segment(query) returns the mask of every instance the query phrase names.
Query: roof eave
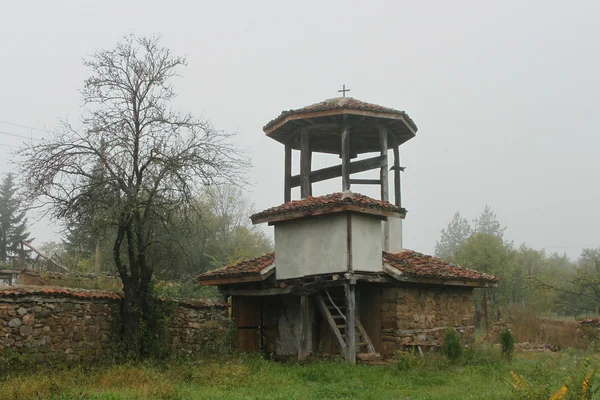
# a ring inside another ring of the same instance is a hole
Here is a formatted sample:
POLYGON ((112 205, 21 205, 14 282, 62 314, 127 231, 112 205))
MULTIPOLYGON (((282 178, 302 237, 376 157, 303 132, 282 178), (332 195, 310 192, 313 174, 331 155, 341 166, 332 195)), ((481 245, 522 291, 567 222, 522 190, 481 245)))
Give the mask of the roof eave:
POLYGON ((361 207, 351 204, 338 205, 340 206, 319 208, 314 210, 302 211, 262 217, 251 218, 253 224, 267 223, 270 225, 281 222, 327 214, 331 214, 343 212, 353 212, 372 215, 380 217, 382 219, 387 219, 388 217, 392 217, 404 219, 406 215, 406 211, 400 212, 361 207))
POLYGON ((331 116, 348 114, 362 116, 389 119, 398 120, 402 121, 412 134, 414 138, 418 129, 416 125, 405 113, 389 113, 368 111, 343 108, 344 109, 337 109, 304 113, 300 112, 287 115, 279 120, 278 119, 274 120, 271 124, 267 124, 263 129, 266 134, 270 135, 288 122, 296 120, 331 116))

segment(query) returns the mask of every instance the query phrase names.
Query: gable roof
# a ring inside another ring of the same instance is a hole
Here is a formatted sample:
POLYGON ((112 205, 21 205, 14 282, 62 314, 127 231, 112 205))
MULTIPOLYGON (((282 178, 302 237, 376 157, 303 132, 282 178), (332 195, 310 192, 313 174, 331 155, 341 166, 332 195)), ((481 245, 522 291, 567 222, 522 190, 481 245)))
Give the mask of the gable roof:
POLYGON ((255 224, 266 222, 275 222, 300 218, 311 216, 346 211, 352 211, 384 216, 404 217, 406 213, 406 209, 397 206, 391 203, 377 200, 367 196, 349 191, 345 191, 317 197, 309 197, 304 199, 291 201, 275 207, 254 214, 250 216, 251 220, 255 224))
MULTIPOLYGON (((398 253, 382 253, 383 272, 387 273, 397 280, 416 283, 420 282, 427 283, 437 283, 431 281, 452 285, 458 285, 462 282, 469 282, 469 286, 485 286, 498 283, 498 279, 494 276, 459 266, 438 258, 410 250, 406 250, 398 253)), ((217 285, 224 284, 262 281, 275 272, 275 253, 271 252, 253 259, 243 261, 235 264, 199 275, 198 280, 201 285, 217 285)))
POLYGON ((403 275, 413 278, 434 279, 450 281, 452 280, 461 281, 472 281, 496 283, 499 279, 494 276, 463 267, 438 258, 410 250, 406 250, 398 253, 391 253, 383 252, 383 262, 399 271, 403 275))
POLYGON ((356 111, 367 112, 392 116, 401 116, 415 133, 418 128, 414 122, 405 112, 371 103, 364 102, 351 97, 340 97, 330 99, 297 109, 284 111, 276 118, 267 123, 262 129, 267 133, 274 127, 288 117, 295 115, 300 115, 320 112, 340 110, 356 111))

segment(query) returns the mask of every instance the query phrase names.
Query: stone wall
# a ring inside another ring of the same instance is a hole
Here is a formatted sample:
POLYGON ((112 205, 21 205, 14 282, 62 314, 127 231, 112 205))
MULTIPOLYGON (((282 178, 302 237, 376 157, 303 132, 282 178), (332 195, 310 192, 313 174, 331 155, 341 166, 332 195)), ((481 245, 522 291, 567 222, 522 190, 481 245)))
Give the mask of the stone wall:
MULTIPOLYGON (((119 293, 115 292, 47 287, 25 287, 13 286, 0 289, 0 359, 22 354, 30 361, 32 356, 39 361, 54 359, 75 362, 98 358, 114 350, 114 346, 110 341, 116 329, 115 318, 119 316, 121 297, 119 293)), ((195 301, 180 301, 169 301, 170 316, 166 346, 175 353, 195 356, 214 351, 227 344, 229 324, 228 305, 201 300, 195 301)))
POLYGON ((396 351, 412 346, 421 346, 424 350, 441 346, 445 332, 448 327, 454 327, 461 335, 463 341, 471 341, 474 331, 474 314, 473 289, 468 287, 453 287, 421 285, 412 284, 399 287, 386 287, 382 289, 381 302, 382 334, 383 356, 388 357, 393 357, 396 351))

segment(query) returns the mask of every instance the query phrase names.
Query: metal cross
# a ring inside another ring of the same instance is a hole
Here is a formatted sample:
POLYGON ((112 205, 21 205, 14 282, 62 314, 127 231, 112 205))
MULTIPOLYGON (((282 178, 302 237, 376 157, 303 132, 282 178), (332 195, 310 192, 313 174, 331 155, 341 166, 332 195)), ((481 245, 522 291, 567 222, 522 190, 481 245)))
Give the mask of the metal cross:
POLYGON ((346 85, 343 85, 343 89, 341 90, 339 90, 337 91, 343 93, 343 97, 345 97, 345 93, 350 91, 350 89, 346 89, 345 86, 346 85))

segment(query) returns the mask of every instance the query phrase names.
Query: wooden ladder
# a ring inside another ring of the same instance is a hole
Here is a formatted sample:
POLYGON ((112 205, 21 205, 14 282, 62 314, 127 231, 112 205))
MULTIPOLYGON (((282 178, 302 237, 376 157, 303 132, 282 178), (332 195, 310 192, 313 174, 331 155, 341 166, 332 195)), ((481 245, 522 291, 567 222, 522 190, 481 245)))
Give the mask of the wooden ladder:
MULTIPOLYGON (((345 299, 332 297, 329 292, 327 290, 316 294, 316 301, 322 315, 327 321, 334 335, 336 342, 341 354, 345 355, 347 351, 346 334, 348 330, 345 312, 346 308, 345 299)), ((357 358, 367 360, 377 359, 381 357, 376 351, 371 341, 359 319, 355 315, 355 324, 356 348, 357 358)))

